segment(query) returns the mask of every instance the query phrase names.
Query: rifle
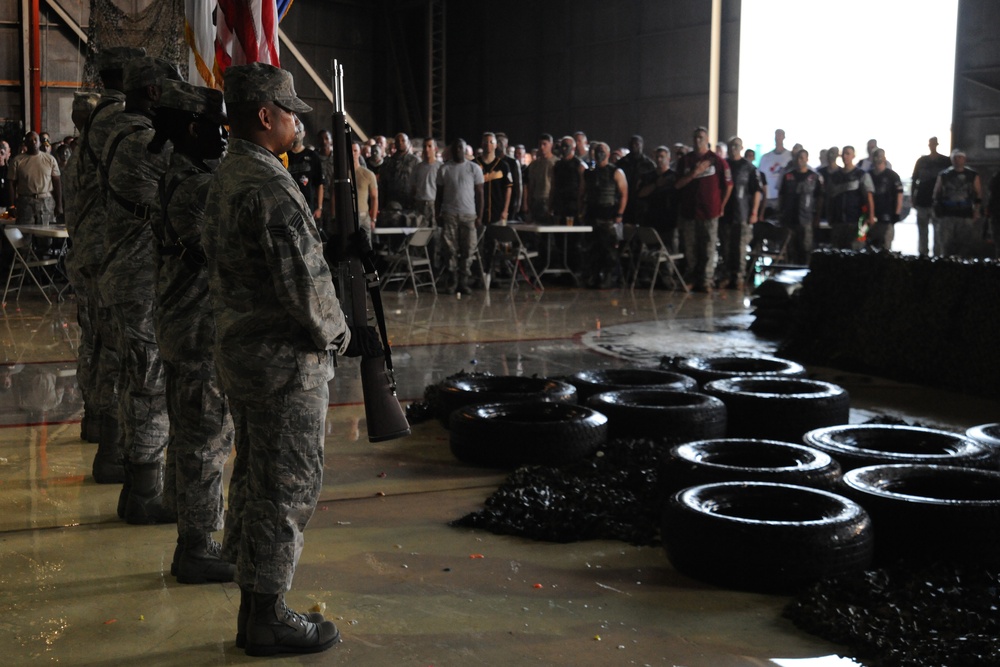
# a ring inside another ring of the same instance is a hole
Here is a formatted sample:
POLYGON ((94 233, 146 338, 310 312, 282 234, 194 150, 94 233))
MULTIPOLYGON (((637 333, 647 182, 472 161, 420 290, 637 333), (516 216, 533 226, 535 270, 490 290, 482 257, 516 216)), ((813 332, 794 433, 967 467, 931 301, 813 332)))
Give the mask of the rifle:
POLYGON ((349 325, 359 329, 368 324, 368 299, 370 295, 382 346, 381 354, 375 355, 362 354, 361 375, 369 442, 380 442, 410 435, 410 429, 397 397, 389 344, 385 326, 378 275, 374 265, 374 257, 369 245, 365 251, 359 251, 351 237, 360 231, 357 204, 357 193, 350 138, 350 128, 346 120, 343 91, 343 68, 335 60, 333 81, 334 101, 333 126, 333 195, 335 203, 335 222, 332 229, 328 230, 325 254, 331 267, 336 267, 335 278, 338 293, 349 325))

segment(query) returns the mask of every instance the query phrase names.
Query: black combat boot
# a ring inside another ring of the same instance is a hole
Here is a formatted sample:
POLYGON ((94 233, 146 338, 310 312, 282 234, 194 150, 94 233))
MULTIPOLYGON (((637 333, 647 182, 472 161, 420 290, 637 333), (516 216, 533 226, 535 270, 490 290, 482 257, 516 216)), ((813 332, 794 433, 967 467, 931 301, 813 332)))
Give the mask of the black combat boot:
POLYGON ((172 557, 170 571, 170 575, 176 577, 178 569, 178 565, 184 546, 184 542, 182 537, 178 534, 177 542, 172 557))
POLYGON ((126 482, 128 489, 123 518, 127 523, 139 525, 176 522, 176 510, 166 506, 163 495, 164 479, 164 461, 149 463, 140 463, 130 462, 128 466, 128 475, 131 485, 126 482))
POLYGON ((229 582, 233 581, 235 566, 231 563, 225 561, 220 558, 221 544, 214 540, 210 534, 187 534, 182 541, 183 546, 177 565, 177 582, 183 584, 200 584, 214 582, 229 582))
POLYGON ((81 439, 87 442, 94 443, 99 443, 101 436, 101 427, 102 415, 98 410, 85 403, 83 417, 81 421, 81 439))
MULTIPOLYGON (((245 589, 241 588, 240 608, 238 614, 238 626, 236 638, 236 647, 242 649, 246 649, 246 630, 247 622, 249 618, 252 604, 253 594, 245 589)), ((308 621, 318 624, 323 622, 325 619, 322 613, 316 612, 309 612, 304 615, 308 621)))
POLYGON ((100 434, 98 440, 98 448, 93 462, 92 473, 96 482, 100 484, 122 484, 125 480, 121 434, 117 421, 105 415, 101 415, 97 418, 100 428, 100 434))
POLYGON ((124 473, 124 478, 122 487, 117 504, 117 514, 120 519, 124 519, 127 504, 131 489, 132 484, 130 472, 130 465, 128 461, 124 461, 123 465, 124 473))
POLYGON ((467 278, 464 274, 460 274, 457 279, 456 287, 455 292, 456 295, 471 295, 473 291, 469 288, 467 278))
POLYGON ((340 641, 340 634, 335 624, 327 620, 317 623, 311 621, 305 616, 288 609, 281 594, 273 595, 252 593, 251 608, 246 627, 246 654, 252 656, 268 656, 280 653, 317 653, 328 649, 340 641))

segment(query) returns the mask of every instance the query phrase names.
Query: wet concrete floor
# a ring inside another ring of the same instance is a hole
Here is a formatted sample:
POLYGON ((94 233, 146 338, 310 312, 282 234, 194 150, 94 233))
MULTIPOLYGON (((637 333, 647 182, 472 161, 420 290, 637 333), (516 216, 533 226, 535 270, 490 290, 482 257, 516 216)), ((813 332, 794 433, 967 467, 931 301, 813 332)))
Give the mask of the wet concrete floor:
MULTIPOLYGON (((175 526, 126 526, 114 516, 118 488, 94 484, 88 473, 96 446, 79 440, 80 401, 73 374, 77 332, 72 301, 47 308, 26 295, 20 307, 10 304, 0 319, 0 369, 11 385, 0 390, 0 664, 133 665, 323 664, 436 666, 495 665, 675 665, 689 667, 830 667, 853 663, 835 656, 845 649, 800 632, 780 616, 787 597, 723 591, 674 572, 660 549, 603 541, 556 545, 447 526, 448 522, 478 508, 503 479, 503 474, 458 463, 449 452, 446 431, 434 421, 415 425, 409 439, 368 444, 357 369, 348 360, 332 384, 324 487, 288 601, 299 610, 321 604, 340 627, 345 641, 325 654, 271 659, 248 658, 233 644, 240 591, 233 585, 182 586, 169 575, 175 526)), ((424 387, 462 369, 508 374, 562 375, 586 368, 654 365, 659 356, 773 352, 774 344, 748 333, 749 301, 733 292, 687 296, 664 292, 591 291, 552 287, 541 293, 499 290, 463 297, 387 293, 388 327, 393 340, 400 396, 404 402, 421 398, 424 387)), ((999 403, 830 369, 809 368, 813 376, 845 385, 852 394, 852 422, 886 414, 954 430, 997 419, 999 403)))

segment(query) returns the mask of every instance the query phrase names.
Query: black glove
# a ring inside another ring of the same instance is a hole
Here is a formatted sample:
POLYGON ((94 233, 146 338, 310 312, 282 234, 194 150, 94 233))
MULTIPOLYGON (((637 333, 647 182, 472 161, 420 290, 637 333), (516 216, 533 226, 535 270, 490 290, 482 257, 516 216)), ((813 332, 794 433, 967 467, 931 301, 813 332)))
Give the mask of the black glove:
POLYGON ((356 253, 359 258, 363 258, 369 256, 373 251, 372 247, 367 234, 364 229, 358 229, 350 235, 349 240, 351 249, 356 253))
POLYGON ((378 357, 383 355, 381 343, 379 336, 375 328, 370 326, 349 326, 351 334, 351 338, 346 351, 343 356, 350 357, 357 357, 362 356, 366 358, 378 357))

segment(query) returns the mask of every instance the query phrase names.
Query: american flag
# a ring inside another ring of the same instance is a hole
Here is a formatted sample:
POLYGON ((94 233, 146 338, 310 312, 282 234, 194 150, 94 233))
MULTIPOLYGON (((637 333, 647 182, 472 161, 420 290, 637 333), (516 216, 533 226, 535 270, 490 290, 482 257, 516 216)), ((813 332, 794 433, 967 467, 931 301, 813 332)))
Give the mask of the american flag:
POLYGON ((229 65, 262 62, 279 66, 278 24, 288 11, 294 0, 185 0, 186 23, 185 36, 190 49, 189 78, 192 83, 221 89, 223 73, 229 65))

